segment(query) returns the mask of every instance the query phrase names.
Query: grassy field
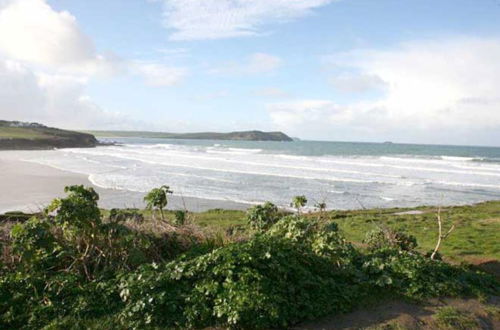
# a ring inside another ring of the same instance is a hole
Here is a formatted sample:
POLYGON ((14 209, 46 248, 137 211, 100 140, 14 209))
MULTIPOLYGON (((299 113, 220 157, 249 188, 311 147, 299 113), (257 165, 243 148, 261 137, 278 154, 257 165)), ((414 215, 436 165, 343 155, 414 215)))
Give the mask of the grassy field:
POLYGON ((0 150, 18 150, 45 149, 60 148, 83 147, 94 147, 99 143, 94 136, 87 134, 48 127, 34 123, 26 123, 12 122, 0 120, 0 150))
MULTIPOLYGON (((443 224, 443 231, 447 231, 453 224, 456 228, 443 243, 441 249, 443 256, 449 260, 457 262, 465 261, 476 262, 483 260, 493 259, 500 260, 500 208, 500 201, 492 201, 469 206, 459 206, 442 208, 441 213, 443 224)), ((415 208, 376 209, 348 211, 333 211, 324 213, 324 217, 337 223, 348 240, 362 246, 366 233, 379 227, 386 227, 403 230, 415 236, 419 244, 419 251, 424 252, 429 251, 435 247, 438 231, 437 218, 438 209, 434 207, 419 207, 415 208), (398 214, 416 209, 423 214, 398 214)), ((192 222, 204 227, 218 228, 224 230, 233 227, 246 228, 245 212, 229 210, 215 210, 199 213, 191 213, 192 222)), ((319 213, 311 213, 309 217, 318 217, 319 213)), ((167 217, 173 217, 173 212, 167 212, 167 217)))
MULTIPOLYGON (((444 242, 441 249, 442 254, 447 258, 457 261, 472 261, 476 259, 500 259, 500 201, 483 203, 471 206, 461 206, 442 208, 441 215, 445 233, 453 224, 456 228, 444 242)), ((360 211, 334 212, 330 214, 331 219, 337 223, 348 239, 354 242, 362 242, 364 235, 367 231, 386 226, 390 228, 403 230, 415 236, 419 244, 419 250, 425 252, 434 248, 438 234, 437 217, 438 209, 425 207, 417 208, 424 214, 412 215, 396 215, 408 209, 387 209, 360 211)))
POLYGON ((292 141, 292 139, 282 132, 243 131, 226 133, 210 132, 188 133, 150 132, 146 131, 84 131, 98 137, 116 138, 121 137, 159 138, 174 139, 191 139, 214 140, 235 140, 258 141, 292 141))
POLYGON ((5 138, 28 139, 34 139, 45 138, 50 137, 50 136, 43 133, 43 132, 28 128, 18 127, 1 127, 0 125, 0 138, 5 138))

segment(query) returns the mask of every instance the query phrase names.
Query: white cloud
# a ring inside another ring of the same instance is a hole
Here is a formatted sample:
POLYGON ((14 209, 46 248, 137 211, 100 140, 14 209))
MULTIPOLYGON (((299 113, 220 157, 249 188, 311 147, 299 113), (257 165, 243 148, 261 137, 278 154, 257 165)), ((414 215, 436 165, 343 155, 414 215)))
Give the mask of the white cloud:
POLYGON ((380 77, 376 75, 364 74, 342 74, 331 77, 329 81, 334 87, 336 89, 343 92, 352 93, 360 93, 375 90, 380 90, 384 89, 386 84, 380 77))
POLYGON ((328 121, 343 111, 335 104, 328 100, 302 100, 298 101, 275 103, 269 105, 269 109, 272 120, 282 128, 300 126, 307 122, 315 122, 328 121))
POLYGON ((80 30, 75 17, 66 11, 57 12, 48 5, 45 0, 8 0, 0 8, 0 56, 54 69, 83 73, 108 73, 116 63, 111 59, 97 53, 91 40, 80 30))
MULTIPOLYGON (((359 101, 341 105, 326 101, 313 105, 296 103, 268 107, 272 118, 277 125, 293 125, 297 131, 306 122, 327 137, 333 126, 340 124, 344 127, 370 133, 370 137, 382 138, 411 139, 427 142, 470 143, 490 144, 500 137, 500 98, 497 93, 500 82, 500 39, 476 38, 454 38, 445 40, 417 41, 403 44, 389 50, 361 50, 330 56, 328 60, 337 70, 342 67, 349 71, 356 70, 362 75, 379 77, 385 84, 385 95, 371 100, 359 101), (338 116, 340 108, 342 116, 338 116)), ((351 139, 364 139, 359 136, 351 139)))
POLYGON ((177 84, 183 80, 188 73, 187 69, 180 67, 167 66, 162 64, 157 63, 141 62, 135 62, 132 66, 132 71, 137 74, 142 76, 145 80, 146 84, 157 87, 164 86, 172 86, 177 84))
POLYGON ((74 128, 120 127, 129 122, 121 114, 106 112, 95 104, 85 93, 86 80, 84 78, 66 75, 58 75, 38 73, 33 71, 28 67, 20 63, 7 60, 0 60, 0 118, 8 120, 36 121, 51 125, 74 128))
POLYGON ((127 122, 122 115, 107 112, 94 103, 85 93, 88 80, 91 76, 113 74, 123 65, 127 64, 112 56, 106 57, 97 53, 92 42, 79 28, 75 17, 65 11, 55 11, 43 0, 2 0, 0 4, 0 118, 13 120, 36 121, 52 125, 75 128, 115 126, 127 122))
POLYGON ((161 0, 164 4, 164 23, 167 28, 173 30, 170 39, 175 40, 216 39, 256 35, 261 33, 261 28, 269 23, 278 22, 286 22, 310 14, 313 9, 329 4, 335 0, 161 0))
POLYGON ((267 87, 254 91, 254 94, 260 96, 270 98, 285 98, 290 97, 290 94, 286 91, 280 88, 274 87, 267 87))
POLYGON ((221 66, 210 70, 209 73, 216 74, 243 75, 247 75, 269 73, 274 71, 283 65, 283 60, 279 57, 270 54, 262 53, 255 53, 240 62, 232 62, 226 63, 221 66))
POLYGON ((264 73, 274 71, 282 65, 283 61, 279 57, 268 54, 262 53, 255 53, 249 57, 247 64, 246 62, 246 67, 242 67, 240 71, 246 72, 252 74, 264 73))
POLYGON ((137 128, 137 124, 128 119, 124 115, 107 111, 96 104, 85 92, 89 79, 104 76, 129 73, 143 76, 148 84, 156 86, 169 86, 178 82, 185 75, 186 69, 165 66, 157 63, 141 63, 123 60, 113 55, 104 55, 97 53, 92 41, 79 28, 76 18, 67 11, 57 11, 50 7, 45 0, 0 0, 0 118, 13 120, 36 121, 51 125, 73 128, 137 128))

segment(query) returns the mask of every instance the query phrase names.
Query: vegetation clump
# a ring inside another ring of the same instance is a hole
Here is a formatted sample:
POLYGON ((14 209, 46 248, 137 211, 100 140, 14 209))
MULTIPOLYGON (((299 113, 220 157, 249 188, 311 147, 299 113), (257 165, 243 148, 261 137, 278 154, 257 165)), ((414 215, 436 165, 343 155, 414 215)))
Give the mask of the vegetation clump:
MULTIPOLYGON (((216 327, 245 328, 281 328, 329 314, 350 311, 364 301, 388 295, 416 299, 431 297, 498 294, 499 284, 495 278, 466 266, 454 266, 438 260, 432 260, 416 251, 416 240, 403 232, 377 231, 368 236, 366 249, 356 247, 347 241, 336 223, 313 217, 283 214, 271 203, 252 208, 247 215, 249 234, 243 239, 234 239, 230 236, 222 239, 194 230, 191 224, 185 224, 185 213, 174 212, 173 227, 164 221, 135 221, 133 216, 140 210, 112 211, 106 219, 97 206, 98 196, 90 187, 74 186, 66 189, 67 197, 55 200, 42 215, 13 226, 0 259, 0 328, 49 328, 54 329, 75 328, 193 328, 216 327)), ((165 198, 169 189, 160 188, 165 198)), ((163 203, 155 204, 162 211, 163 203)))
POLYGON ((464 330, 479 329, 479 325, 476 319, 470 315, 456 309, 452 307, 441 307, 433 317, 437 326, 441 329, 446 330, 464 330))
POLYGON ((167 206, 168 202, 167 195, 174 193, 170 189, 170 187, 164 185, 159 188, 155 188, 150 191, 144 198, 144 200, 147 204, 147 209, 152 210, 159 210, 161 215, 161 219, 164 220, 164 214, 163 209, 167 206))
POLYGON ((258 231, 262 231, 266 230, 278 220, 278 210, 277 206, 270 202, 267 202, 261 205, 257 205, 251 208, 247 212, 247 221, 250 227, 258 231))
POLYGON ((115 208, 110 210, 109 219, 110 222, 118 223, 122 223, 130 220, 138 223, 142 223, 144 221, 144 217, 140 212, 138 209, 117 209, 115 208))
POLYGON ((369 250, 374 251, 384 249, 398 249, 404 251, 412 251, 416 249, 418 245, 415 237, 407 234, 400 230, 394 230, 387 228, 378 228, 378 229, 368 232, 364 241, 368 246, 369 250))
POLYGON ((295 208, 297 210, 297 214, 300 214, 302 208, 306 205, 308 201, 305 195, 300 195, 298 196, 293 197, 292 201, 290 204, 290 206, 295 208))

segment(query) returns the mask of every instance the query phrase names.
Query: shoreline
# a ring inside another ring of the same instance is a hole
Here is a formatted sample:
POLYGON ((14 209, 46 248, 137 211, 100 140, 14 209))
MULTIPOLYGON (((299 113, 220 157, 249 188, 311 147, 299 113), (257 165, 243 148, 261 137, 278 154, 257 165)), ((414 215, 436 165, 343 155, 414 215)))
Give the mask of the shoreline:
MULTIPOLYGON (((65 196, 64 187, 71 185, 82 185, 93 187, 100 196, 99 206, 106 209, 117 208, 144 208, 143 196, 147 193, 102 188, 92 184, 86 175, 65 171, 41 164, 15 159, 7 154, 0 152, 0 189, 1 193, 0 204, 0 214, 12 211, 37 212, 47 205, 55 198, 65 196)), ((168 209, 186 209, 193 212, 199 212, 217 208, 239 210, 246 210, 250 205, 228 201, 220 201, 173 195, 169 197, 168 209)))
MULTIPOLYGON (((23 160, 23 153, 28 151, 0 151, 0 214, 13 211, 21 211, 31 213, 39 211, 49 204, 54 198, 65 196, 64 187, 71 185, 82 185, 93 187, 100 196, 99 205, 102 209, 121 208, 145 208, 144 197, 147 192, 138 192, 99 187, 93 184, 87 175, 60 169, 51 166, 23 160)), ((185 209, 191 212, 202 212, 212 209, 237 210, 246 210, 256 204, 224 200, 209 199, 176 195, 170 195, 167 209, 171 210, 180 209, 185 209)), ((395 205, 384 207, 368 207, 365 209, 388 209, 417 210, 424 207, 434 207, 438 205, 424 204, 416 205, 395 205)), ((474 205, 478 203, 498 200, 492 199, 467 203, 442 204, 441 207, 448 207, 470 205, 474 205)), ((336 210, 360 210, 363 208, 338 208, 336 210)))

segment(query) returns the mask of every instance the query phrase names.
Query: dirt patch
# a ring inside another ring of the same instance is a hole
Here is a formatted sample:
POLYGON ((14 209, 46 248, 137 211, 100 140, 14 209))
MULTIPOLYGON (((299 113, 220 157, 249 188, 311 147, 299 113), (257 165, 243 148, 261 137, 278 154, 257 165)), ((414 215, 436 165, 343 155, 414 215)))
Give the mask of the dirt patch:
POLYGON ((423 304, 417 304, 401 301, 392 301, 376 306, 359 310, 351 313, 323 319, 318 321, 308 322, 293 328, 297 330, 312 329, 332 330, 337 329, 351 330, 358 329, 370 329, 374 330, 391 329, 417 329, 428 330, 439 329, 435 316, 440 309, 446 306, 452 307, 458 311, 465 313, 475 320, 477 324, 477 329, 500 329, 500 321, 498 318, 498 310, 500 310, 500 300, 497 296, 486 303, 482 303, 475 299, 453 299, 431 300, 423 304))
POLYGON ((467 258, 466 261, 471 264, 475 266, 481 270, 495 276, 500 280, 500 261, 490 258, 481 258, 477 257, 475 258, 467 258))

